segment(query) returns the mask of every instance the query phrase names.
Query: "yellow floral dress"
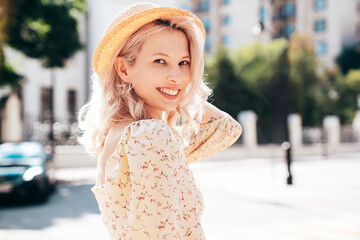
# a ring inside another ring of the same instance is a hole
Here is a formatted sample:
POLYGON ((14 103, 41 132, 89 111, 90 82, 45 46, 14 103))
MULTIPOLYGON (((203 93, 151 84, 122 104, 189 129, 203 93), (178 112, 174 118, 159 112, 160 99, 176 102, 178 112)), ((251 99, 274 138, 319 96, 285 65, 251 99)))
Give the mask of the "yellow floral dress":
POLYGON ((112 240, 143 240, 154 239, 178 240, 182 239, 201 240, 205 238, 200 222, 200 218, 204 208, 202 196, 195 183, 192 172, 187 165, 197 160, 207 157, 232 145, 241 134, 241 126, 227 114, 219 119, 199 124, 197 130, 187 132, 184 138, 189 140, 187 147, 167 124, 160 120, 150 119, 133 122, 126 127, 118 143, 114 152, 106 162, 105 183, 91 188, 97 200, 101 214, 102 221, 109 233, 112 240))

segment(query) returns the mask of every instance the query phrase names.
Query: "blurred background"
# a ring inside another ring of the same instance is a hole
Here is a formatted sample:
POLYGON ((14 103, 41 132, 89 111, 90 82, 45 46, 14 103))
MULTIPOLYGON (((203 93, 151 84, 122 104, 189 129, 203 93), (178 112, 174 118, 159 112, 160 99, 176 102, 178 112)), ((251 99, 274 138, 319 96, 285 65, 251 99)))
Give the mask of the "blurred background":
MULTIPOLYGON (((215 93, 208 101, 230 114, 242 124, 244 131, 237 143, 227 150, 217 155, 190 165, 198 186, 202 190, 206 207, 203 216, 203 226, 207 239, 360 239, 360 0, 153 0, 156 4, 181 8, 194 12, 203 22, 206 30, 205 49, 205 78, 215 93)), ((96 180, 96 159, 90 158, 76 142, 77 113, 89 98, 89 85, 92 55, 107 25, 120 10, 132 3, 142 1, 116 0, 0 0, 0 142, 0 208, 0 238, 8 240, 21 239, 109 239, 101 223, 95 199, 90 190, 96 180)))

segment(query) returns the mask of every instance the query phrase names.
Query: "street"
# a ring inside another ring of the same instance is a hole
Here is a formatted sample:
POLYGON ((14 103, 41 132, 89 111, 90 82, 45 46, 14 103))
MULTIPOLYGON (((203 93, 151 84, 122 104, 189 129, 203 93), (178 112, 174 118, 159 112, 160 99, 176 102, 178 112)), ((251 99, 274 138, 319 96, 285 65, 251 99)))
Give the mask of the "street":
MULTIPOLYGON (((207 240, 273 240, 360 240, 360 153, 338 155, 325 160, 320 157, 311 157, 295 158, 292 167, 294 182, 292 186, 286 186, 286 165, 283 159, 240 159, 235 158, 221 161, 221 152, 216 159, 203 160, 190 165, 195 177, 196 182, 203 194, 205 209, 202 218, 202 224, 207 240)), ((57 174, 60 184, 55 193, 51 196, 46 204, 33 205, 7 206, 0 207, 0 240, 66 240, 73 239, 102 240, 110 239, 102 225, 96 201, 90 189, 95 183, 96 168, 89 168, 78 168, 60 169, 57 174)))

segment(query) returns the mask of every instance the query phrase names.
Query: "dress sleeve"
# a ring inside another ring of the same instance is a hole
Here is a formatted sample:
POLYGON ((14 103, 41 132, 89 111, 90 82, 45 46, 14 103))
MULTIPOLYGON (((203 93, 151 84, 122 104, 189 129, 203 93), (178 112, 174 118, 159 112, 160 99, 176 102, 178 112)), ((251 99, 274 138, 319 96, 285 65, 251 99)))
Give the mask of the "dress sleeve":
POLYGON ((223 150, 230 146, 238 139, 242 132, 242 126, 228 114, 224 112, 224 115, 216 119, 212 119, 206 122, 201 123, 197 126, 192 128, 185 133, 185 139, 188 143, 185 149, 185 152, 187 159, 188 164, 203 159, 223 150))

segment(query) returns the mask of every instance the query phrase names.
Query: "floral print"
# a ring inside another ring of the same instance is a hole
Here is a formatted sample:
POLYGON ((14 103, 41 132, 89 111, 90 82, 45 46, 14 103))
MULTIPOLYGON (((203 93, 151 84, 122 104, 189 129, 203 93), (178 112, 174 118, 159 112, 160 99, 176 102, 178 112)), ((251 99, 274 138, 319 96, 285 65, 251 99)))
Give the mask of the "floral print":
POLYGON ((151 119, 133 122, 126 127, 114 152, 107 161, 105 173, 105 184, 97 185, 91 189, 97 200, 103 222, 113 240, 172 239, 181 239, 204 240, 205 238, 200 222, 200 218, 204 208, 202 195, 196 185, 192 172, 187 164, 211 155, 226 148, 235 142, 241 132, 241 126, 233 119, 227 115, 216 120, 205 123, 199 124, 197 131, 187 130, 185 136, 186 144, 178 137, 172 129, 161 120, 151 119))

